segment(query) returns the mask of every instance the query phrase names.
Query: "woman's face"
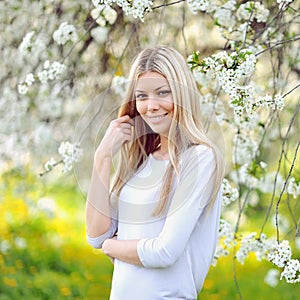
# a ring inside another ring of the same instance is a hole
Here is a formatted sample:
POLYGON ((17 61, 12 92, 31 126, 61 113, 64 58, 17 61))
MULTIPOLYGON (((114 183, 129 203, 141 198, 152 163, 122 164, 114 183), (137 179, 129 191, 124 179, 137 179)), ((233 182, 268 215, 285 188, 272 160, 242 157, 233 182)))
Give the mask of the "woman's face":
POLYGON ((172 119, 174 106, 172 96, 171 90, 168 82, 164 76, 156 72, 150 71, 139 76, 136 87, 135 91, 136 107, 143 120, 149 125, 153 132, 157 133, 161 135, 168 135, 169 130, 172 119))

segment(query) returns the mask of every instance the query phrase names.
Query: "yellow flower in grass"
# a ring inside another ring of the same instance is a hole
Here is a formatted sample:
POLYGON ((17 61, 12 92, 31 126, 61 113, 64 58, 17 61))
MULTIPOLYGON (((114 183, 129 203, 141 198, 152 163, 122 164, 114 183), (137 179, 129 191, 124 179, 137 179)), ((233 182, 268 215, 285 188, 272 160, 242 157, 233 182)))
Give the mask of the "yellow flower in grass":
POLYGON ((16 287, 17 285, 17 283, 15 279, 14 278, 4 277, 3 280, 4 284, 11 287, 16 287))
POLYGON ((61 287, 60 290, 62 295, 66 296, 70 296, 71 294, 70 289, 67 287, 61 287))

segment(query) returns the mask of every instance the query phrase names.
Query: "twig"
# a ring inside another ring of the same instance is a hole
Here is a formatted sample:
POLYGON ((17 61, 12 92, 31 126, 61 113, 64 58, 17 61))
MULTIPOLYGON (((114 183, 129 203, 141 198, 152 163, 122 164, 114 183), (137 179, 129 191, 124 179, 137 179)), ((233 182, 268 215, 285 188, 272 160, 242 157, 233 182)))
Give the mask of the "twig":
POLYGON ((277 240, 278 242, 280 241, 279 236, 279 226, 278 221, 279 207, 282 197, 287 185, 289 179, 293 170, 295 163, 296 157, 297 159, 297 154, 299 149, 300 143, 300 141, 299 141, 296 148, 293 160, 288 174, 286 179, 284 183, 284 185, 279 196, 276 206, 276 212, 275 216, 276 224, 277 240))
POLYGON ((165 3, 151 8, 153 10, 163 7, 165 7, 177 4, 183 2, 187 1, 185 0, 180 0, 173 2, 169 3, 165 3))
POLYGON ((286 44, 287 43, 296 41, 300 39, 300 36, 296 36, 295 38, 291 39, 285 40, 278 42, 271 46, 266 49, 263 50, 255 54, 257 56, 258 56, 265 52, 272 50, 274 48, 283 44, 286 44))

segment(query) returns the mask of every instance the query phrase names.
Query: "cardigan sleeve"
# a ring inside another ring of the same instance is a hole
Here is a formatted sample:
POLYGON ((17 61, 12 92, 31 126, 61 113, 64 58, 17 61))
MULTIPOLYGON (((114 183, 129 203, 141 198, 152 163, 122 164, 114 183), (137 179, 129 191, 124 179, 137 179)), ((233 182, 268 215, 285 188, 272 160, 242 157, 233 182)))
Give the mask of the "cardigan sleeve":
POLYGON ((202 145, 192 146, 193 150, 188 150, 182 163, 182 168, 178 179, 176 188, 173 195, 164 226, 161 232, 157 237, 141 239, 138 243, 137 248, 138 255, 144 267, 149 268, 164 268, 173 265, 179 258, 182 254, 187 244, 192 232, 196 225, 201 215, 205 216, 203 212, 205 208, 210 201, 211 196, 214 189, 215 158, 212 149, 202 145))
POLYGON ((118 221, 116 219, 112 218, 110 228, 103 234, 97 237, 93 238, 88 236, 88 233, 87 236, 87 240, 91 246, 97 249, 103 248, 102 247, 102 245, 105 240, 109 238, 111 238, 116 234, 118 225, 118 221))

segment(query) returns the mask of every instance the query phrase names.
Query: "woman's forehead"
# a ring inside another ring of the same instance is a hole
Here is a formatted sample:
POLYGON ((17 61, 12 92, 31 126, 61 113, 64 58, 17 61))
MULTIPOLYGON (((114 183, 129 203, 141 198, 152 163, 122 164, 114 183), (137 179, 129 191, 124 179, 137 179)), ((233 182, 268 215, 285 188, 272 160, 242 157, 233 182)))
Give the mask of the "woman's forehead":
POLYGON ((136 87, 137 88, 134 89, 144 91, 142 90, 154 88, 155 89, 165 86, 169 86, 168 80, 161 74, 157 72, 150 71, 140 75, 137 80, 136 87))

